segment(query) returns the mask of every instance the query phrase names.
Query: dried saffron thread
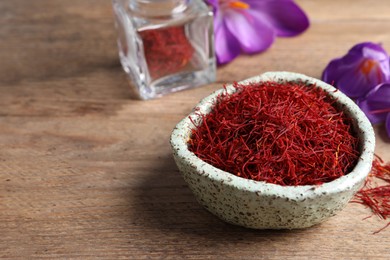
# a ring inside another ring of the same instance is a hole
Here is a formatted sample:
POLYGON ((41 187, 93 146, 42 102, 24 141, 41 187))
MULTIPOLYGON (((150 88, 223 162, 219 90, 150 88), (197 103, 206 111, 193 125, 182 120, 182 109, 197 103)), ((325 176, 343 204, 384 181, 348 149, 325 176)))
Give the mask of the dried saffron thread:
POLYGON ((379 157, 377 155, 377 157, 373 162, 373 166, 370 174, 374 177, 378 178, 390 183, 390 163, 385 164, 383 160, 379 157))
POLYGON ((358 149, 358 139, 352 134, 352 121, 341 111, 336 108, 335 101, 330 98, 324 90, 314 86, 308 86, 303 83, 289 82, 283 83, 266 82, 247 85, 234 84, 237 92, 229 95, 226 91, 217 97, 217 101, 212 112, 206 115, 201 115, 201 123, 195 127, 188 143, 190 151, 194 152, 200 159, 218 168, 244 178, 282 185, 315 185, 331 181, 349 172, 356 165, 359 154, 358 149))
MULTIPOLYGON (((379 217, 384 220, 390 219, 390 163, 386 163, 378 156, 373 162, 372 170, 363 187, 355 196, 351 203, 358 203, 370 208, 373 214, 379 217), (382 184, 377 182, 382 179, 382 184)), ((378 230, 374 232, 374 234, 378 233, 390 225, 390 220, 385 226, 378 230)))

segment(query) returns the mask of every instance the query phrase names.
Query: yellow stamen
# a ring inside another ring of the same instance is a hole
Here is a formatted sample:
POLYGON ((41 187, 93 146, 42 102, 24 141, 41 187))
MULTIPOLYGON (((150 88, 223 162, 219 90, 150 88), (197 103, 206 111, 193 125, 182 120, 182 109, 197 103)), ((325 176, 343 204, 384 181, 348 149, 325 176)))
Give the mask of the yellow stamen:
POLYGON ((248 9, 250 7, 249 4, 239 1, 233 1, 235 2, 230 2, 229 5, 229 7, 233 8, 242 9, 248 9))
POLYGON ((368 76, 368 75, 371 71, 371 70, 377 66, 378 66, 377 62, 373 60, 369 59, 368 59, 364 61, 363 61, 361 65, 360 64, 360 69, 362 73, 366 76, 368 76))

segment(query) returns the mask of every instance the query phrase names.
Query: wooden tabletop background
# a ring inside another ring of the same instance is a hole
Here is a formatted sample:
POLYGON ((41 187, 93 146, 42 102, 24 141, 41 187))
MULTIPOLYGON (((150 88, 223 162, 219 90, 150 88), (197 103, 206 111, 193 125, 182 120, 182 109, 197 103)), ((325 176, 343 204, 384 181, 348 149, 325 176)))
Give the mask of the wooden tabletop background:
MULTIPOLYGON (((364 41, 380 42, 390 52, 390 5, 388 0, 331 0, 323 1, 301 0, 297 1, 310 17, 311 27, 303 35, 293 38, 279 38, 267 52, 252 56, 242 56, 228 65, 218 69, 218 79, 216 83, 149 101, 138 101, 131 98, 130 91, 118 59, 111 0, 1 0, 0 5, 0 257, 11 259, 49 258, 86 259, 102 258, 117 259, 131 258, 258 259, 390 259, 390 227, 375 236, 371 233, 387 223, 375 217, 363 220, 371 212, 359 204, 350 204, 340 213, 324 223, 308 229, 287 231, 251 230, 227 224, 210 214, 197 203, 175 166, 169 144, 170 133, 177 122, 189 113, 198 101, 227 82, 237 81, 268 71, 294 71, 318 78, 330 59, 342 55, 356 43, 364 41)), ((377 154, 390 161, 390 141, 382 127, 376 127, 377 139, 377 154)))

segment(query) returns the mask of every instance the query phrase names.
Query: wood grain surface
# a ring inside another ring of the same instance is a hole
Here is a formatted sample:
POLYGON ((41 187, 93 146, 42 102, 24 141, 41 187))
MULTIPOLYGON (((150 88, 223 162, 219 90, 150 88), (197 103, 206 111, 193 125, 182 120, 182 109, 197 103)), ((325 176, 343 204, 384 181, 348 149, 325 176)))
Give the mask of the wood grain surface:
MULTIPOLYGON (((371 212, 361 205, 349 204, 341 213, 322 224, 308 229, 291 231, 251 230, 224 223, 203 209, 196 201, 180 175, 173 161, 169 145, 170 132, 178 121, 188 114, 198 101, 227 82, 236 81, 268 71, 282 70, 299 72, 318 78, 329 60, 344 53, 356 43, 364 41, 380 42, 390 52, 390 5, 388 0, 331 0, 323 1, 301 0, 297 1, 311 18, 311 28, 301 36, 289 39, 279 38, 268 52, 252 56, 241 56, 233 62, 218 69, 218 83, 166 96, 157 100, 139 101, 132 99, 125 75, 118 61, 116 38, 110 0, 1 0, 0 5, 0 257, 8 259, 54 258, 73 259, 129 259, 173 258, 206 259, 390 259, 390 227, 377 235, 371 233, 387 223, 375 217, 363 220, 371 212)), ((390 161, 390 142, 382 126, 377 128, 377 154, 390 161)))

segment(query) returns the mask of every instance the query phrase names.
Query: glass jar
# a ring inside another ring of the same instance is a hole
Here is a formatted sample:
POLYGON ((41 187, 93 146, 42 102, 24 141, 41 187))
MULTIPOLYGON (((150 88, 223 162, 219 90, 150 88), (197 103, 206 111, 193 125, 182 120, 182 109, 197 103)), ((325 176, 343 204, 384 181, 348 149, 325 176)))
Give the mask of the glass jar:
POLYGON ((140 99, 149 99, 161 96, 169 93, 202 85, 215 81, 216 73, 216 63, 214 51, 213 24, 213 13, 202 0, 113 0, 113 6, 118 34, 118 43, 120 60, 123 68, 128 76, 131 86, 140 99))

